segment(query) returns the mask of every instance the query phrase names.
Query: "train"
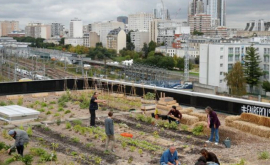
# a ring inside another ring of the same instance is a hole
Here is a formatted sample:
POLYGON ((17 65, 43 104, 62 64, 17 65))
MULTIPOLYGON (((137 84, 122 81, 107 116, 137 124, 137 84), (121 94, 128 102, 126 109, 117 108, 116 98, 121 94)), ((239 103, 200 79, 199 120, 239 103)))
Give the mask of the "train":
POLYGON ((17 74, 19 74, 23 76, 30 77, 32 78, 33 77, 38 80, 51 80, 51 79, 45 76, 40 75, 36 74, 32 74, 32 73, 33 72, 29 71, 23 69, 17 68, 16 69, 17 74))

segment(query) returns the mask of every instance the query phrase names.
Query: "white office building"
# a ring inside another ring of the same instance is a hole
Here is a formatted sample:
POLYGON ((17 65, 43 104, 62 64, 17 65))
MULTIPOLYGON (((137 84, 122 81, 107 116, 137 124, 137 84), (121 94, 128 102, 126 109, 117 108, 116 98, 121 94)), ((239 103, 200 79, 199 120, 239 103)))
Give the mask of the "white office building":
MULTIPOLYGON (((226 44, 222 43, 215 44, 200 44, 200 71, 199 82, 202 84, 218 87, 218 92, 228 92, 229 90, 227 86, 227 82, 223 79, 225 78, 224 73, 228 73, 232 68, 235 63, 238 62, 244 63, 243 60, 246 54, 247 48, 251 46, 251 43, 230 43, 226 44)), ((263 70, 265 74, 261 79, 269 81, 269 69, 270 61, 269 63, 270 48, 270 44, 266 44, 254 43, 254 47, 258 49, 258 53, 259 53, 261 61, 260 66, 263 70)))
POLYGON ((125 29, 125 24, 123 22, 113 21, 108 21, 106 22, 99 22, 93 23, 91 24, 92 28, 92 32, 96 32, 100 37, 100 41, 101 43, 102 41, 103 47, 107 47, 107 37, 110 31, 111 31, 118 28, 125 29))
POLYGON ((128 24, 128 28, 131 32, 131 30, 136 31, 143 31, 147 32, 149 29, 149 23, 153 20, 154 16, 152 13, 139 13, 135 14, 130 14, 128 17, 129 22, 128 24))
POLYGON ((131 32, 131 41, 134 45, 135 47, 135 51, 140 52, 142 50, 144 43, 147 43, 148 45, 149 41, 149 32, 141 32, 137 31, 135 32, 131 32))
POLYGON ((79 18, 75 18, 71 20, 70 23, 70 30, 69 34, 70 38, 82 38, 83 36, 83 24, 82 20, 78 19, 79 18))
MULTIPOLYGON (((178 58, 179 57, 183 58, 185 56, 186 50, 183 48, 179 48, 179 49, 172 47, 160 46, 162 47, 157 47, 155 50, 155 52, 160 53, 164 54, 162 55, 173 57, 175 54, 178 58)), ((197 57, 198 55, 199 57, 199 51, 193 48, 190 48, 188 52, 190 60, 191 59, 193 59, 197 57)))

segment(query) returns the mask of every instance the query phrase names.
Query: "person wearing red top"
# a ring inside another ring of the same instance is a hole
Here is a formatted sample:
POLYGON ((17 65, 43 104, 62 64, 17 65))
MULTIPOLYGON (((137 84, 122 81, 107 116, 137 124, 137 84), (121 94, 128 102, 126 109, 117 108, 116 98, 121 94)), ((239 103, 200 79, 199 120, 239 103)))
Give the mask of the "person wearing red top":
POLYGON ((175 121, 179 124, 181 119, 182 119, 182 115, 179 110, 176 109, 176 106, 172 106, 172 108, 169 112, 168 114, 169 118, 168 116, 169 123, 171 123, 171 121, 175 121), (178 121, 176 121, 177 120, 169 116, 175 116, 173 117, 178 118, 178 121))

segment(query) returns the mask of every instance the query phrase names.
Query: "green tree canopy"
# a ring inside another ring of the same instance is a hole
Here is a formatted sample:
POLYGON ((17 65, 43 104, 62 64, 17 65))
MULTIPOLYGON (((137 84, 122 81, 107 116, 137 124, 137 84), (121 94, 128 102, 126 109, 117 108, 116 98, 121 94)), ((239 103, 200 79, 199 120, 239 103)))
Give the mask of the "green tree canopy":
POLYGON ((203 35, 205 34, 202 32, 200 32, 196 30, 193 30, 195 31, 191 34, 196 35, 200 35, 198 36, 203 35))
POLYGON ((263 72, 259 65, 261 62, 259 54, 257 53, 257 49, 252 46, 254 45, 251 45, 247 50, 246 55, 244 60, 245 64, 244 71, 246 78, 246 83, 249 84, 250 88, 250 92, 253 92, 253 87, 258 85, 260 82, 260 78, 263 74, 263 72))
POLYGON ((229 73, 225 73, 225 80, 227 81, 227 85, 230 89, 232 95, 234 95, 241 96, 246 94, 246 80, 244 74, 243 68, 240 62, 236 62, 238 63, 235 63, 232 69, 229 73))
POLYGON ((262 85, 262 87, 265 91, 266 92, 270 92, 270 82, 268 81, 264 81, 262 85))

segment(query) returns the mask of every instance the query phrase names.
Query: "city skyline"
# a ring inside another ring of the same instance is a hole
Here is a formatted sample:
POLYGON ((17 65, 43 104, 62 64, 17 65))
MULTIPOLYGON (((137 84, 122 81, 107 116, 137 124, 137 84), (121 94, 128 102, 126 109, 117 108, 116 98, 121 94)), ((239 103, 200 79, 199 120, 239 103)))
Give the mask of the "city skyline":
MULTIPOLYGON (((87 0, 79 0, 75 1, 71 0, 61 0, 57 1, 49 0, 38 1, 30 0, 14 0, 10 1, 0 0, 1 5, 0 20, 13 20, 20 21, 20 28, 23 29, 29 22, 39 22, 46 23, 59 22, 63 24, 69 29, 69 21, 75 17, 83 20, 83 24, 87 24, 100 21, 116 20, 117 16, 127 16, 139 12, 152 13, 157 3, 162 2, 159 0, 148 0, 146 4, 144 0, 132 0, 128 1, 122 0, 102 0, 91 2, 87 0)), ((227 0, 227 27, 231 27, 244 28, 246 23, 251 20, 266 19, 264 20, 269 21, 267 17, 270 13, 268 9, 270 5, 268 0, 256 0, 257 4, 254 6, 254 0, 227 0)), ((172 19, 179 19, 183 21, 187 21, 188 7, 189 0, 177 1, 179 0, 163 0, 165 6, 169 9, 172 19), (181 8, 180 12, 176 15, 180 8, 181 8)))

